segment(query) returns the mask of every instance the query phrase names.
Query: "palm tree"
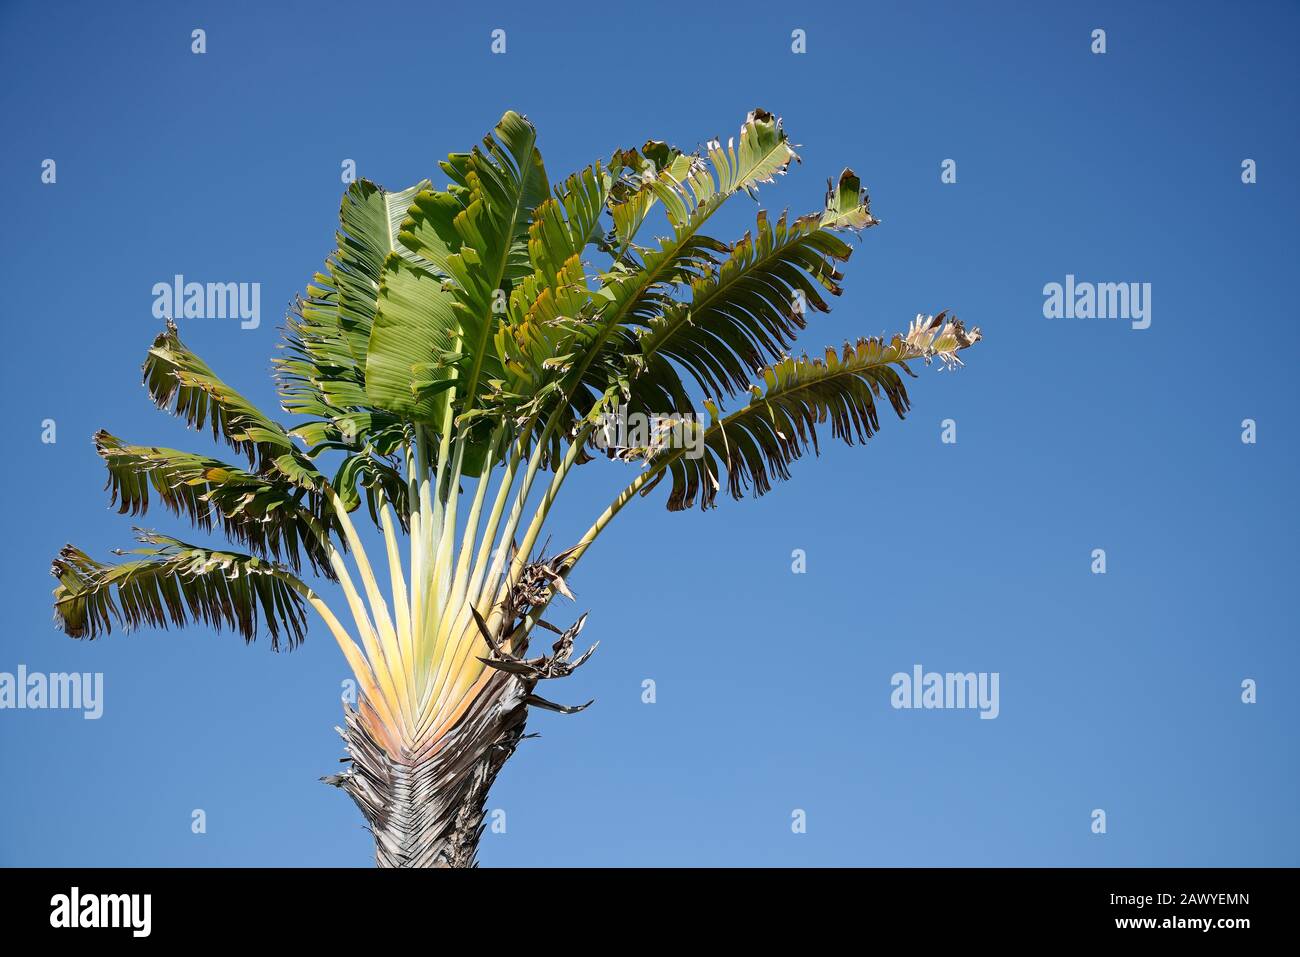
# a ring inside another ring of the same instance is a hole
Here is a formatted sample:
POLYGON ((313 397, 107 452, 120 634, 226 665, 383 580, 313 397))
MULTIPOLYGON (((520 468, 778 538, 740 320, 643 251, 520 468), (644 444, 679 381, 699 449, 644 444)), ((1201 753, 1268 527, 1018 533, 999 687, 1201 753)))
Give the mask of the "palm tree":
POLYGON ((669 479, 668 509, 712 508, 719 493, 763 495, 818 439, 819 426, 851 445, 875 433, 882 397, 901 418, 910 405, 902 376, 911 360, 958 365, 957 352, 980 338, 954 318, 918 316, 904 335, 862 339, 814 359, 787 355, 809 308, 826 311, 851 250, 842 237, 875 225, 864 189, 850 169, 829 185, 824 209, 797 219, 758 212, 754 229, 732 245, 710 237, 704 227, 728 200, 784 173, 798 158, 778 119, 756 109, 732 141, 687 154, 658 141, 620 151, 551 187, 529 121, 509 111, 480 146, 440 164, 450 183, 440 191, 427 180, 395 193, 359 180, 343 196, 336 250, 290 312, 276 374, 283 411, 299 418, 291 428, 264 415, 184 345, 170 319, 145 358, 144 383, 153 402, 234 449, 237 465, 191 452, 132 444, 101 430, 94 438, 120 513, 143 514, 152 497, 205 532, 214 525, 245 551, 212 548, 144 529, 119 563, 101 563, 69 544, 54 561, 56 619, 67 635, 88 639, 121 627, 203 624, 293 648, 304 636, 309 605, 333 635, 358 681, 357 707, 344 706, 349 770, 327 779, 355 799, 373 832, 380 866, 473 866, 489 787, 523 735, 529 706, 574 713, 536 693, 539 683, 571 674, 593 651, 571 657, 586 616, 561 629, 542 617, 594 541, 626 504, 669 479), (638 471, 570 548, 546 556, 541 535, 559 492, 573 468, 601 457, 640 463, 638 471), (307 571, 337 584, 349 623, 303 577, 307 571), (353 520, 364 513, 377 528, 385 554, 369 554, 353 520), (666 214, 667 237, 637 242, 656 205, 666 214), (614 414, 652 423, 629 438, 608 427, 614 414), (537 628, 552 633, 550 653, 528 654, 537 628))

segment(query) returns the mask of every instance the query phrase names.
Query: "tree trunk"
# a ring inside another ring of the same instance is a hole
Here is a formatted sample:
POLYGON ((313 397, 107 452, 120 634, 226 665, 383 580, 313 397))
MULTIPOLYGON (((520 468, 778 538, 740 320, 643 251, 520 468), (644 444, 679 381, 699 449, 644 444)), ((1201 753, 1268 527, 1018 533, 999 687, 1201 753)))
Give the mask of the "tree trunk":
POLYGON ((491 668, 488 681, 453 728, 416 752, 392 756, 370 735, 358 710, 345 708, 345 727, 337 729, 345 741, 351 767, 342 773, 321 779, 346 791, 358 805, 375 839, 377 867, 475 867, 478 844, 484 828, 484 804, 495 778, 524 735, 529 705, 570 715, 583 710, 593 702, 573 707, 557 704, 533 693, 539 681, 566 677, 588 660, 599 642, 573 660, 574 641, 585 625, 585 613, 564 632, 540 620, 536 624, 560 636, 551 645, 551 653, 525 659, 529 639, 525 636, 514 651, 506 650, 503 636, 518 633, 528 610, 543 607, 556 580, 562 588, 561 568, 567 552, 528 566, 505 602, 501 635, 489 635, 486 624, 474 613, 491 656, 480 659, 491 668))
POLYGON ((337 729, 345 741, 351 767, 343 773, 321 779, 348 792, 360 809, 375 839, 377 867, 475 867, 477 849, 484 828, 485 800, 499 771, 523 737, 532 682, 499 671, 495 673, 455 727, 424 752, 393 758, 369 735, 356 710, 346 707, 345 727, 337 729))

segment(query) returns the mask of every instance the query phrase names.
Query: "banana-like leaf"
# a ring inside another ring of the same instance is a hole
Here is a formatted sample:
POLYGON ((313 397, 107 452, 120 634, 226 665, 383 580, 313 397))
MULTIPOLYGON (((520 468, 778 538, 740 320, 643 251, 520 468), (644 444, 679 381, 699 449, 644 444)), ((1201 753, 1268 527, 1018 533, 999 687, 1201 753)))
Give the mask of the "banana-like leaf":
POLYGON ((346 541, 323 495, 252 473, 212 458, 166 448, 130 445, 102 430, 95 435, 96 448, 108 468, 112 505, 118 505, 119 514, 144 515, 148 510, 152 490, 167 508, 206 531, 211 530, 214 514, 227 537, 245 545, 260 557, 287 562, 297 573, 305 557, 315 572, 333 580, 334 573, 316 529, 333 533, 343 547, 346 541))
POLYGON ((783 214, 774 225, 760 212, 754 233, 745 235, 716 273, 692 282, 690 300, 670 306, 663 314, 650 320, 639 340, 640 361, 653 377, 673 374, 662 367, 669 359, 685 368, 708 396, 730 395, 747 387, 750 377, 765 364, 783 357, 806 324, 807 310, 830 311, 822 292, 840 296, 842 276, 834 264, 848 259, 852 249, 824 225, 822 213, 788 222, 783 214))
MULTIPOLYGON (((501 380, 488 383, 494 387, 496 400, 510 408, 518 420, 537 410, 559 391, 558 384, 574 358, 575 328, 578 318, 590 309, 592 299, 582 257, 585 246, 600 240, 600 218, 613 179, 597 164, 572 175, 555 190, 555 196, 536 206, 529 230, 528 251, 533 270, 512 288, 508 322, 499 326, 493 341, 503 372, 501 380)), ((570 398, 558 424, 560 434, 568 434, 575 420, 589 410, 596 397, 581 387, 570 398)), ((542 428, 543 418, 536 418, 538 430, 542 428)))
POLYGON ((492 344, 508 310, 509 297, 514 284, 533 272, 528 253, 528 233, 535 207, 547 201, 549 187, 531 123, 517 113, 507 112, 481 146, 466 154, 453 154, 442 166, 454 182, 446 192, 425 191, 416 197, 400 236, 411 253, 433 262, 440 273, 389 260, 382 279, 379 312, 369 347, 367 390, 374 404, 440 427, 433 417, 440 408, 439 393, 455 386, 457 408, 468 409, 478 404, 484 382, 503 379, 504 371, 492 344), (439 278, 442 270, 451 278, 445 291, 439 278))
POLYGON ((483 145, 461 159, 463 169, 458 178, 469 191, 467 206, 452 222, 462 241, 459 251, 448 258, 448 268, 454 280, 455 309, 461 332, 463 358, 458 364, 458 395, 464 408, 477 404, 482 381, 502 376, 503 371, 491 345, 500 324, 505 321, 509 296, 514 284, 535 271, 529 255, 529 228, 536 208, 548 202, 550 187, 536 143, 536 129, 521 115, 508 111, 483 145))
POLYGON ((631 248, 640 229, 656 202, 654 185, 658 175, 675 164, 682 155, 681 151, 661 141, 649 140, 640 151, 629 149, 616 152, 610 162, 610 173, 614 178, 608 191, 608 208, 615 225, 604 241, 605 248, 619 259, 623 252, 631 248))
POLYGON ((411 421, 438 425, 436 415, 445 400, 444 391, 457 383, 452 369, 459 333, 451 294, 443 288, 443 280, 399 255, 394 253, 387 258, 379 287, 378 306, 369 341, 366 364, 365 383, 369 403, 411 421))
POLYGON ((305 631, 305 603, 294 585, 306 588, 282 568, 252 556, 198 547, 158 533, 136 530, 143 547, 117 554, 135 556, 119 564, 101 564, 70 544, 61 550, 50 571, 60 581, 54 592, 56 622, 71 637, 92 639, 111 631, 115 621, 129 631, 143 625, 165 628, 201 622, 218 630, 229 628, 251 643, 262 629, 269 635, 273 648, 277 650, 283 637, 290 649, 302 641, 305 631))
POLYGON ((281 426, 268 418, 243 396, 224 382, 196 355, 181 342, 176 325, 169 319, 163 332, 157 336, 143 366, 143 380, 151 400, 160 408, 181 417, 193 428, 200 429, 209 426, 214 437, 226 441, 237 451, 244 453, 259 473, 274 471, 293 484, 309 490, 320 489, 323 479, 281 426))
POLYGON ((739 499, 749 489, 757 497, 769 492, 773 482, 790 478, 790 465, 810 448, 818 453, 818 427, 829 420, 831 435, 851 445, 869 439, 879 428, 878 400, 884 398, 901 419, 910 406, 900 371, 912 375, 905 363, 915 360, 929 362, 937 358, 946 365, 960 365, 957 353, 980 339, 979 329, 966 330, 961 322, 941 314, 934 317, 918 316, 905 336, 862 338, 854 345, 845 344, 842 354, 827 348, 824 358, 788 358, 762 371, 763 387, 752 386, 750 404, 710 425, 702 436, 703 456, 687 457, 688 440, 647 452, 648 467, 660 470, 658 476, 640 490, 646 495, 666 473, 672 477, 669 510, 689 509, 698 495, 702 509, 714 506, 724 471, 729 495, 739 499))
POLYGON ((807 310, 829 311, 823 292, 839 296, 842 276, 834 264, 848 260, 853 249, 835 233, 843 231, 858 232, 878 222, 870 215, 869 200, 856 175, 847 169, 829 186, 824 210, 790 222, 783 214, 774 227, 763 210, 759 213, 756 229, 731 247, 731 254, 717 269, 704 272, 690 282, 690 298, 683 302, 660 293, 626 315, 623 325, 609 333, 603 356, 589 375, 593 385, 603 373, 621 386, 621 405, 628 414, 694 413, 695 409, 677 369, 684 368, 707 395, 731 395, 746 388, 752 375, 785 355, 805 323, 807 310))
POLYGON ((283 406, 287 412, 323 417, 306 434, 308 444, 360 435, 365 436, 399 422, 398 417, 371 411, 365 384, 367 351, 378 302, 380 280, 387 257, 395 253, 426 269, 432 265, 399 243, 398 234, 416 196, 429 188, 427 180, 403 191, 387 192, 369 181, 359 180, 350 185, 342 200, 336 251, 299 300, 287 321, 284 347, 288 355, 274 360, 283 406))
POLYGON ((741 127, 739 147, 731 140, 725 148, 717 140, 708 144, 708 162, 682 153, 649 179, 648 187, 664 206, 674 234, 660 241, 656 249, 644 251, 642 262, 632 269, 616 264, 597 293, 598 313, 591 321, 578 326, 578 349, 584 356, 574 373, 598 393, 627 374, 626 355, 635 348, 630 335, 637 327, 645 327, 678 304, 672 294, 680 285, 707 278, 721 262, 718 256, 730 253, 732 247, 700 232, 704 225, 731 197, 742 191, 752 194, 757 185, 769 182, 799 159, 779 120, 763 110, 754 110, 741 127))
POLYGON ((556 275, 574 255, 581 254, 588 245, 600 240, 600 217, 606 205, 614 179, 599 162, 571 175, 554 191, 556 195, 534 208, 528 235, 529 260, 535 273, 545 277, 556 275))

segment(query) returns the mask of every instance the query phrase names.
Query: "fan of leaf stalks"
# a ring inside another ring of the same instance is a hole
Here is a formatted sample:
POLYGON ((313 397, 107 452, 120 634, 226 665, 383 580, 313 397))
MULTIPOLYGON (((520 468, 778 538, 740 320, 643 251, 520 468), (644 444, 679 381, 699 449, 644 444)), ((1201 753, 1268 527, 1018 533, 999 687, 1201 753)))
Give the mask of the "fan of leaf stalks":
POLYGON ((668 509, 711 508, 719 494, 763 494, 827 433, 852 445, 875 434, 883 403, 901 417, 908 408, 908 362, 955 364, 980 333, 943 314, 918 317, 893 338, 863 338, 812 357, 789 354, 807 318, 839 293, 848 235, 877 225, 857 177, 847 169, 829 185, 824 208, 797 218, 758 211, 753 229, 731 244, 708 234, 709 221, 732 198, 774 181, 799 160, 778 118, 756 109, 733 140, 686 153, 654 140, 551 183, 527 119, 510 111, 480 145, 441 163, 443 187, 424 181, 394 193, 360 180, 343 195, 336 249, 292 309, 275 367, 286 425, 260 412, 186 347, 170 319, 147 353, 143 380, 152 402, 227 446, 232 461, 96 434, 113 502, 124 515, 141 516, 156 502, 204 532, 219 530, 238 550, 210 547, 139 529, 139 545, 105 564, 68 545, 53 563, 56 621, 72 637, 93 638, 113 628, 201 624, 290 647, 304 638, 310 607, 337 641, 361 689, 341 728, 350 760, 344 772, 326 779, 354 797, 374 833, 378 865, 473 866, 489 787, 521 739, 530 706, 571 713, 536 690, 584 663, 595 646, 572 657, 586 616, 563 628, 542 618, 590 547, 626 504, 666 481, 668 509), (604 457, 638 463, 635 474, 569 548, 545 557, 540 536, 573 468, 604 457), (612 446, 602 424, 615 412, 653 416, 659 427, 643 442, 612 446), (547 652, 529 655, 538 628, 554 639, 547 652), (368 551, 356 526, 362 516, 376 527, 368 551), (326 578, 330 601, 307 581, 326 578))

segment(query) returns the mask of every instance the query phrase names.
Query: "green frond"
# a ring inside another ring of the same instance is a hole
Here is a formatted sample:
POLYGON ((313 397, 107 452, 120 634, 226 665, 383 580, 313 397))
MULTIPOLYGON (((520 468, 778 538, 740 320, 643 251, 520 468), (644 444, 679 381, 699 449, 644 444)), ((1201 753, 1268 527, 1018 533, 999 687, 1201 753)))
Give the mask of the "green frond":
POLYGON ((68 636, 92 639, 111 631, 115 622, 129 631, 143 625, 164 628, 201 622, 218 630, 229 628, 251 643, 262 629, 269 635, 273 648, 278 650, 282 636, 290 649, 302 641, 305 631, 305 608, 299 589, 307 589, 284 569, 252 556, 203 548, 152 532, 136 530, 143 547, 116 554, 138 556, 118 564, 101 564, 70 544, 61 550, 50 571, 60 581, 54 592, 56 621, 68 636))
POLYGON ((315 573, 334 578, 324 546, 314 529, 335 533, 338 542, 344 542, 324 496, 266 476, 259 476, 212 458, 166 448, 129 445, 101 429, 95 436, 96 450, 104 460, 108 471, 112 505, 117 505, 120 514, 143 515, 148 511, 152 492, 169 510, 193 523, 199 530, 210 531, 215 517, 227 538, 241 543, 263 558, 286 562, 299 572, 304 556, 315 573))
POLYGON ((577 351, 582 355, 572 375, 597 394, 629 375, 626 356, 637 351, 631 334, 677 306, 673 293, 682 285, 708 278, 732 250, 729 245, 700 232, 711 216, 738 192, 753 193, 757 185, 769 182, 799 160, 779 120, 763 110, 754 110, 741 127, 739 148, 730 140, 725 148, 718 141, 708 144, 708 162, 688 154, 673 155, 657 173, 644 175, 648 188, 662 205, 673 228, 671 236, 659 240, 657 248, 641 250, 641 262, 628 267, 617 261, 596 293, 595 314, 587 321, 575 324, 577 351))
POLYGON ((669 360, 687 370, 707 396, 730 395, 747 387, 751 375, 787 352, 806 323, 806 311, 830 311, 823 293, 840 296, 842 276, 834 264, 848 260, 852 249, 825 226, 823 214, 814 214, 789 222, 784 214, 772 225, 765 212, 759 213, 755 230, 735 244, 729 257, 716 272, 692 282, 689 300, 671 303, 662 313, 649 320, 638 339, 640 375, 652 378, 676 374, 666 367, 669 360))
MULTIPOLYGON (((503 373, 499 380, 492 380, 493 394, 484 400, 488 405, 495 403, 517 420, 525 419, 561 393, 558 383, 574 354, 578 318, 590 311, 592 297, 582 255, 589 243, 600 244, 600 219, 612 180, 598 163, 568 177, 555 191, 555 195, 537 206, 529 229, 528 250, 533 272, 520 280, 511 291, 507 322, 499 324, 492 343, 503 373)), ((596 399, 586 388, 579 388, 562 411, 557 430, 565 435, 596 399)))
POLYGON ((957 353, 980 339, 979 329, 966 330, 961 322, 941 314, 935 317, 918 317, 906 335, 896 335, 889 341, 879 337, 859 339, 855 345, 846 344, 842 353, 827 348, 824 358, 787 358, 762 371, 763 386, 752 386, 749 405, 711 423, 702 436, 703 455, 687 457, 688 441, 647 453, 647 467, 660 470, 660 476, 640 490, 644 496, 665 473, 672 477, 669 510, 689 509, 698 495, 702 509, 713 506, 724 477, 729 495, 740 499, 748 489, 757 497, 769 492, 773 482, 790 478, 790 466, 810 448, 818 453, 818 428, 829 422, 831 435, 851 445, 868 439, 880 428, 878 401, 883 398, 901 419, 911 405, 900 372, 912 375, 906 363, 916 360, 929 362, 937 358, 946 365, 960 365, 957 353))
POLYGON ((612 181, 608 191, 608 207, 614 226, 603 242, 607 250, 617 255, 631 247, 641 227, 656 203, 655 184, 658 175, 671 166, 683 155, 681 151, 661 141, 650 140, 640 150, 630 149, 617 151, 610 160, 609 168, 612 181))
POLYGON ((443 280, 394 253, 388 257, 380 282, 376 315, 370 338, 365 369, 365 381, 368 403, 409 421, 438 426, 437 413, 445 403, 445 390, 456 385, 454 363, 458 353, 459 332, 451 293, 443 288, 443 280))
POLYGON ((547 202, 550 187, 536 142, 536 129, 521 115, 508 111, 482 145, 466 154, 454 154, 441 166, 454 182, 446 192, 423 191, 414 202, 400 237, 409 250, 435 263, 450 279, 445 290, 438 273, 389 261, 381 285, 379 316, 370 344, 368 392, 376 405, 429 421, 440 407, 438 394, 454 385, 458 410, 476 406, 485 383, 505 375, 492 344, 507 311, 508 299, 514 284, 533 273, 528 250, 529 227, 536 207, 547 202))
POLYGON ((216 439, 224 440, 237 451, 244 453, 260 474, 273 469, 293 484, 309 489, 318 489, 323 478, 313 467, 281 426, 268 418, 242 395, 218 378, 209 367, 181 342, 176 325, 169 319, 163 332, 156 337, 143 366, 143 380, 150 398, 159 408, 183 418, 190 427, 201 430, 207 425, 216 439))
POLYGON ((321 417, 305 440, 310 445, 388 428, 400 423, 399 417, 372 409, 365 382, 368 347, 378 303, 380 281, 387 258, 394 253, 418 266, 429 267, 429 262, 406 249, 397 238, 415 197, 428 188, 428 180, 402 191, 388 192, 364 179, 350 184, 340 206, 337 248, 321 273, 317 273, 287 320, 283 348, 287 354, 273 361, 283 407, 289 413, 321 417))

